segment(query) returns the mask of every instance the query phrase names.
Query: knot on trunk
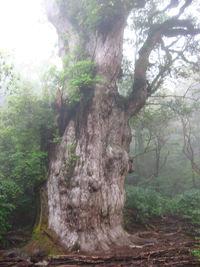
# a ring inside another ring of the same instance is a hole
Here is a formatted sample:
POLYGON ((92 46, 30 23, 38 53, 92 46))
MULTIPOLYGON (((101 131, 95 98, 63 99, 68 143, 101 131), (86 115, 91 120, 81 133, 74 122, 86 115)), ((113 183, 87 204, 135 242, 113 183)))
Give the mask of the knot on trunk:
POLYGON ((127 155, 126 151, 119 146, 117 145, 108 145, 106 151, 107 155, 110 160, 114 160, 117 159, 115 160, 122 159, 124 157, 126 157, 126 153, 127 155))
POLYGON ((118 145, 108 145, 106 151, 106 153, 109 159, 112 160, 120 160, 118 159, 125 161, 127 161, 128 163, 129 157, 127 151, 123 148, 118 145))
POLYGON ((118 168, 121 175, 127 173, 129 169, 129 156, 126 150, 121 147, 118 145, 109 145, 106 150, 106 153, 108 158, 108 162, 109 168, 118 168))
POLYGON ((88 184, 89 188, 89 191, 92 192, 96 192, 100 190, 101 188, 101 182, 93 178, 89 178, 88 184))

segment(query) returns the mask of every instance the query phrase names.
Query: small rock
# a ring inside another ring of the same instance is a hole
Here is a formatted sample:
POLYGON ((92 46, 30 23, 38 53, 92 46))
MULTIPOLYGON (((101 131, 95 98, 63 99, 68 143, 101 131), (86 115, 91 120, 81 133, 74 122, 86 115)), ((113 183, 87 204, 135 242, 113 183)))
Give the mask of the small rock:
POLYGON ((8 250, 10 251, 7 251, 2 255, 9 258, 14 258, 18 256, 18 252, 15 250, 8 250))
POLYGON ((46 252, 44 250, 40 249, 35 249, 31 256, 31 261, 35 263, 36 262, 43 260, 45 256, 47 256, 46 252))
POLYGON ((40 266, 44 267, 48 265, 48 262, 44 260, 41 262, 39 262, 34 265, 36 266, 40 266))

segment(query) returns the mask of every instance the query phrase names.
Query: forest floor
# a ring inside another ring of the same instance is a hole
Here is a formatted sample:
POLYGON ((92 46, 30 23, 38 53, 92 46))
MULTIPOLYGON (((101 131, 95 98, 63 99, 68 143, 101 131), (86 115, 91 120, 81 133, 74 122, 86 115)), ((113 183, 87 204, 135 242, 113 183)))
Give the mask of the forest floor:
POLYGON ((198 242, 198 235, 195 226, 188 223, 184 220, 173 217, 166 217, 164 218, 158 218, 151 221, 152 222, 145 226, 138 224, 129 223, 128 230, 133 234, 137 233, 138 238, 142 238, 144 240, 144 244, 139 247, 114 249, 111 253, 107 254, 105 253, 96 255, 68 254, 40 259, 35 258, 28 261, 22 258, 18 257, 11 253, 10 254, 5 251, 0 251, 0 266, 6 267, 9 266, 24 267, 33 266, 66 267, 70 267, 83 266, 87 267, 91 266, 102 267, 122 267, 131 266, 135 267, 140 266, 140 267, 165 266, 178 266, 185 267, 200 266, 200 261, 192 255, 192 251, 200 249, 200 238, 198 242))

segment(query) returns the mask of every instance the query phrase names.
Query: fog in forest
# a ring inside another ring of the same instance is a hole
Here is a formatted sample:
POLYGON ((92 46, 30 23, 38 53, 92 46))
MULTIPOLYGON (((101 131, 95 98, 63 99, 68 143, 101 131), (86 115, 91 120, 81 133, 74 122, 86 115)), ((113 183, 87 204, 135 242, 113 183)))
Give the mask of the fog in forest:
POLYGON ((15 0, 0 0, 0 266, 61 266, 69 263, 90 266, 112 266, 153 266, 199 266, 200 256, 200 95, 200 5, 197 0, 146 1, 100 0, 15 0))

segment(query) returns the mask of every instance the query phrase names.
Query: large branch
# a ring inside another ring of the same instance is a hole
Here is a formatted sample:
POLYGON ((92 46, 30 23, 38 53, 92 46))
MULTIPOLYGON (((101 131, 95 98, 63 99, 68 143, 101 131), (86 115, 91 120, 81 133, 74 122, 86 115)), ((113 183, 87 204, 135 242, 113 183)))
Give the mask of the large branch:
MULTIPOLYGON (((144 104, 149 94, 147 89, 151 90, 148 85, 146 76, 149 65, 149 60, 151 52, 155 49, 157 45, 163 44, 162 37, 188 36, 188 35, 192 36, 200 34, 200 30, 194 27, 190 20, 181 20, 177 18, 171 18, 162 23, 158 24, 154 24, 150 27, 148 36, 146 40, 141 48, 139 52, 138 58, 135 64, 134 81, 133 88, 132 92, 129 98, 129 113, 132 115, 144 104)), ((154 80, 158 81, 160 77, 159 75, 163 75, 163 69, 154 80)), ((170 63, 163 68, 169 70, 171 66, 170 63)), ((171 64, 174 62, 172 59, 171 64)))
POLYGON ((147 38, 139 52, 139 57, 135 65, 135 78, 137 78, 141 76, 146 79, 145 75, 149 64, 149 58, 150 54, 157 44, 163 43, 162 42, 162 36, 169 37, 184 36, 188 35, 193 36, 199 34, 200 34, 200 29, 195 28, 191 22, 192 21, 186 20, 181 20, 172 18, 166 21, 161 24, 153 24, 149 30, 149 34, 147 38))
MULTIPOLYGON (((179 0, 171 0, 169 4, 163 9, 162 10, 158 10, 154 12, 150 15, 148 19, 148 23, 152 24, 153 23, 153 19, 157 16, 161 14, 163 14, 169 10, 178 6, 179 6, 180 2, 179 0)), ((181 16, 184 12, 186 8, 192 4, 193 0, 185 0, 185 2, 180 8, 178 13, 175 17, 177 18, 181 16)))

